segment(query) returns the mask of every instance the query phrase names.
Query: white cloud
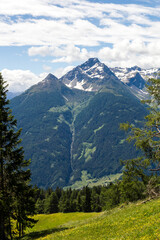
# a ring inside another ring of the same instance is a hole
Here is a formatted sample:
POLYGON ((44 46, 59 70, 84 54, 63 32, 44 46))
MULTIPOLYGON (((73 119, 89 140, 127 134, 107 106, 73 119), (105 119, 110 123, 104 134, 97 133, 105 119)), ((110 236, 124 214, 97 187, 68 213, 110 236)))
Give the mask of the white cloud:
POLYGON ((33 56, 37 55, 44 56, 42 57, 49 55, 47 56, 52 55, 52 53, 54 49, 53 47, 43 46, 40 47, 32 47, 28 49, 28 52, 29 56, 33 56))
POLYGON ((56 58, 52 61, 53 63, 58 62, 65 62, 69 63, 79 60, 77 61, 82 60, 82 61, 87 59, 92 55, 90 54, 89 54, 86 48, 80 48, 75 46, 71 44, 70 44, 66 46, 54 47, 47 46, 39 47, 32 47, 28 49, 28 53, 30 57, 31 56, 40 55, 44 57, 47 56, 52 56, 56 58))
POLYGON ((105 62, 108 66, 113 67, 119 66, 124 67, 130 67, 136 65, 137 65, 143 68, 158 67, 160 66, 160 49, 159 40, 156 40, 152 43, 146 43, 139 39, 132 40, 134 41, 124 40, 122 41, 113 45, 113 48, 103 47, 97 54, 97 55, 101 60, 101 61, 105 62))
POLYGON ((31 86, 39 82, 40 81, 45 78, 46 74, 47 73, 43 73, 38 76, 30 71, 29 70, 23 71, 25 70, 14 70, 4 69, 0 72, 2 72, 3 78, 9 85, 8 89, 12 92, 20 92, 24 91, 30 87, 31 86))
MULTIPOLYGON (((91 57, 98 57, 109 66, 126 66, 139 65, 143 67, 160 66, 160 62, 159 58, 160 52, 160 32, 158 31, 160 24, 160 7, 149 7, 136 4, 118 4, 90 2, 86 0, 67 0, 63 1, 55 0, 14 0, 1 0, 0 15, 0 46, 29 46, 28 53, 29 57, 37 56, 46 57, 48 56, 53 57, 52 63, 58 63, 65 62, 72 65, 76 61, 84 61, 91 57), (113 47, 106 47, 110 44, 113 47), (93 50, 96 46, 98 50, 93 50)), ((44 61, 43 69, 49 72, 51 68, 44 61)), ((56 71, 60 76, 61 67, 56 71)), ((28 79, 26 72, 24 78, 28 79)), ((26 84, 30 80, 26 80, 26 84)), ((32 75, 31 79, 35 78, 32 75)))
POLYGON ((59 68, 54 71, 53 74, 57 77, 59 78, 66 74, 68 72, 72 70, 75 66, 68 66, 64 68, 59 68))
MULTIPOLYGON (((109 67, 114 67, 118 66, 125 67, 129 67, 137 65, 143 68, 158 67, 160 66, 160 47, 159 40, 156 39, 152 42, 147 43, 139 38, 132 40, 127 39, 114 44, 112 48, 106 47, 101 48, 98 52, 89 52, 85 49, 81 49, 72 45, 65 46, 57 48, 49 47, 45 46, 44 48, 34 48, 30 49, 30 54, 33 56, 41 53, 42 56, 49 54, 57 57, 53 62, 66 62, 70 63, 78 60, 82 62, 86 60, 90 57, 94 57, 96 56, 109 67)), ((4 78, 9 84, 9 90, 15 92, 19 92, 23 91, 42 80, 46 77, 47 72, 51 70, 50 66, 44 64, 43 67, 45 72, 37 76, 37 75, 28 70, 15 70, 3 69, 2 74, 4 78)), ((66 73, 74 68, 74 66, 69 66, 65 68, 59 68, 54 70, 53 74, 58 78, 62 76, 66 73)))
MULTIPOLYGON (((151 36, 160 38, 160 34, 157 30, 151 17, 155 16, 159 17, 160 13, 160 8, 153 8, 130 4, 114 4, 90 2, 83 0, 72 1, 70 0, 63 1, 45 0, 27 0, 23 1, 19 0, 14 1, 8 0, 1 0, 0 14, 3 16, 0 20, 0 45, 29 45, 33 46, 37 45, 42 46, 50 46, 57 47, 63 44, 67 45, 71 43, 74 45, 89 46, 95 46, 100 45, 102 41, 105 43, 110 42, 114 43, 118 41, 118 39, 126 37, 132 39, 138 36, 144 39, 148 38, 151 36), (149 33, 147 27, 141 26, 141 24, 147 24, 150 26, 149 33), (24 19, 23 14, 27 14, 24 19)), ((159 25, 160 21, 156 23, 159 25)))
POLYGON ((75 61, 79 61, 83 62, 84 61, 91 57, 98 57, 102 61, 106 63, 110 67, 120 66, 123 67, 137 65, 143 68, 156 67, 160 67, 160 47, 159 40, 156 39, 151 42, 146 42, 142 39, 137 37, 136 39, 132 40, 128 38, 124 39, 121 39, 121 41, 114 43, 112 48, 110 47, 104 47, 99 49, 101 50, 97 51, 89 51, 84 48, 79 48, 73 45, 63 46, 58 48, 48 47, 32 47, 29 51, 30 55, 34 56, 38 54, 44 56, 50 55, 54 57, 51 63, 62 63, 60 62, 72 63, 75 61))
POLYGON ((55 56, 60 57, 61 57, 61 58, 53 60, 52 62, 65 62, 70 63, 78 60, 82 60, 82 61, 87 59, 89 58, 89 54, 87 50, 84 48, 81 49, 72 45, 68 45, 68 46, 62 49, 58 48, 60 49, 57 48, 55 52, 55 56))
MULTIPOLYGON (((48 72, 51 70, 49 66, 44 66, 45 72, 41 73, 42 74, 37 75, 32 72, 28 70, 23 70, 19 69, 15 70, 4 69, 1 71, 3 78, 7 83, 9 86, 8 85, 8 90, 12 92, 22 92, 24 91, 33 85, 36 84, 44 79, 48 74, 47 72, 48 72)), ((54 71, 53 74, 57 77, 59 78, 65 74, 69 71, 73 69, 76 66, 68 66, 64 68, 59 68, 54 71)))
POLYGON ((47 65, 43 65, 43 68, 46 72, 50 72, 52 68, 52 67, 47 65))

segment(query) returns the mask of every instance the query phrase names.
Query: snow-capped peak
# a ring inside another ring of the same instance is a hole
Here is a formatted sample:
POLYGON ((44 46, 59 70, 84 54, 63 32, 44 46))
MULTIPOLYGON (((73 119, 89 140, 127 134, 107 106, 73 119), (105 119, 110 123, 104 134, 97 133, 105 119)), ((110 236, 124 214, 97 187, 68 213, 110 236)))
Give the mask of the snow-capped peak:
POLYGON ((114 73, 122 82, 126 83, 128 80, 129 79, 135 76, 136 73, 139 73, 143 79, 148 80, 148 78, 155 77, 156 75, 159 71, 159 69, 157 68, 144 69, 137 67, 139 66, 133 66, 135 67, 127 68, 123 68, 119 67, 111 68, 111 69, 114 73))
POLYGON ((105 85, 107 80, 109 79, 113 79, 117 81, 117 77, 115 76, 113 72, 111 72, 109 68, 104 64, 100 62, 97 58, 90 58, 90 59, 81 65, 78 66, 69 72, 61 78, 61 82, 62 80, 67 86, 72 88, 76 88, 87 91, 97 91, 105 85))

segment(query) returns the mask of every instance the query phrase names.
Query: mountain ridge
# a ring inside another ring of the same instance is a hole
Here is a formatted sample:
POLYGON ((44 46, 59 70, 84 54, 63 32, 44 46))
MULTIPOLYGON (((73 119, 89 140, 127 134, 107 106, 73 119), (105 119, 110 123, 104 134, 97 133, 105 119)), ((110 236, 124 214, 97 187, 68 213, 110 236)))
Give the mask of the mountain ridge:
POLYGON ((147 111, 136 96, 132 94, 128 86, 121 82, 110 69, 96 59, 90 59, 88 61, 69 72, 64 78, 57 79, 54 75, 50 74, 41 82, 33 86, 20 95, 11 100, 11 107, 15 116, 18 121, 18 127, 22 127, 22 142, 24 149, 26 158, 31 158, 32 183, 44 188, 51 187, 56 188, 57 186, 62 187, 74 185, 77 181, 81 181, 84 174, 89 178, 95 181, 108 175, 120 173, 122 169, 119 160, 123 158, 127 158, 129 153, 131 159, 139 153, 133 146, 125 142, 125 133, 119 129, 119 123, 127 121, 140 125, 147 111), (86 81, 89 80, 86 90, 92 82, 94 85, 94 91, 86 91, 67 87, 64 83, 68 78, 68 82, 74 80, 75 76, 79 76, 78 82, 82 82, 84 76, 86 81), (101 78, 95 77, 97 72, 102 74, 101 78), (86 76, 85 70, 88 72, 86 76), (79 75, 76 75, 77 70, 79 75))
MULTIPOLYGON (((114 77, 118 78, 120 81, 129 86, 134 94, 139 97, 138 94, 143 95, 141 98, 146 95, 145 86, 144 86, 148 79, 151 78, 156 77, 159 72, 160 72, 160 68, 157 68, 143 69, 137 66, 129 67, 131 68, 125 67, 127 68, 118 67, 110 68, 105 65, 105 64, 100 62, 98 58, 91 58, 86 61, 86 62, 79 65, 58 79, 61 81, 68 87, 73 89, 77 89, 87 91, 97 91, 101 89, 102 79, 104 79, 104 74, 103 76, 102 71, 105 72, 109 71, 108 72, 109 75, 114 75, 114 77), (138 87, 134 84, 130 84, 130 79, 135 78, 138 73, 139 75, 140 73, 142 86, 138 87), (98 87, 97 85, 92 86, 92 82, 91 79, 97 81, 98 77, 101 82, 98 87), (91 68, 95 66, 96 71, 94 72, 91 68), (76 78, 75 74, 76 70, 78 74, 76 78), (79 76, 80 74, 80 79, 75 79, 79 76), (89 81, 88 85, 85 81, 89 81), (134 92, 132 88, 136 88, 134 92), (84 68, 87 66, 87 69, 84 68), (88 70, 88 74, 86 73, 88 70), (74 69, 74 74, 73 72, 74 69)), ((8 98, 10 99, 16 96, 21 94, 23 92, 17 93, 8 92, 8 98)), ((50 73, 45 77, 48 78, 53 78, 57 79, 59 78, 55 77, 52 73, 50 73)), ((44 80, 38 83, 38 84, 43 85, 41 84, 45 82, 45 78, 44 80)))
POLYGON ((72 88, 77 88, 81 90, 88 91, 97 91, 101 89, 107 82, 108 81, 118 81, 118 79, 115 75, 106 65, 102 63, 96 58, 90 58, 89 60, 82 64, 76 67, 72 70, 70 71, 60 78, 61 81, 69 87, 72 88))

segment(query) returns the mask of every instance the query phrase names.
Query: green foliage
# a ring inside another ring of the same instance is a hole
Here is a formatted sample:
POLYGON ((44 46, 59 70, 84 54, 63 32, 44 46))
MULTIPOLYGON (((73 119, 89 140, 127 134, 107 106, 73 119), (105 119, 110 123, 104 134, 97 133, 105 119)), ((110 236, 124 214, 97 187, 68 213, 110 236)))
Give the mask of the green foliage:
MULTIPOLYGON (((123 130, 124 129, 129 128, 131 132, 130 136, 128 137, 128 141, 133 141, 135 142, 135 146, 141 150, 143 154, 143 163, 147 166, 159 165, 160 161, 160 113, 159 109, 160 103, 160 92, 159 94, 160 79, 151 79, 147 88, 150 95, 151 99, 143 102, 147 102, 149 105, 149 113, 145 118, 145 122, 143 128, 139 128, 135 127, 128 123, 122 125, 123 130)), ((153 169, 151 170, 155 170, 157 169, 153 169)))
POLYGON ((44 200, 42 200, 39 198, 38 198, 35 205, 36 210, 36 214, 37 213, 41 214, 44 213, 44 200))
MULTIPOLYGON (((122 168, 119 161, 121 159, 126 159, 129 155, 133 157, 137 156, 138 151, 126 142, 122 141, 125 137, 125 133, 119 129, 119 124, 126 119, 128 119, 135 124, 135 120, 142 120, 147 112, 137 99, 130 94, 130 98, 126 93, 123 95, 119 94, 116 95, 110 92, 103 92, 98 93, 90 99, 89 103, 77 116, 75 120, 75 140, 73 146, 73 165, 74 171, 72 174, 73 178, 70 181, 72 185, 75 181, 79 181, 81 176, 81 171, 86 170, 90 174, 92 178, 101 178, 108 175, 113 174, 120 172, 122 168)), ((138 122, 139 126, 142 123, 138 122)))
POLYGON ((23 144, 26 158, 30 158, 32 159, 30 167, 32 172, 32 183, 36 183, 40 187, 46 188, 50 187, 56 188, 56 186, 62 187, 65 186, 69 179, 71 170, 71 161, 70 156, 71 152, 72 132, 72 125, 74 117, 73 112, 77 105, 81 105, 81 102, 86 101, 92 94, 83 92, 77 90, 73 91, 62 85, 60 89, 55 89, 52 85, 48 90, 36 85, 16 98, 12 99, 11 106, 18 120, 18 125, 23 128, 22 132, 23 144))
POLYGON ((50 214, 54 212, 62 212, 66 213, 71 212, 89 212, 94 211, 98 212, 101 211, 103 203, 100 200, 101 191, 102 187, 101 186, 95 187, 93 189, 86 186, 87 187, 84 187, 80 190, 71 189, 71 188, 64 190, 58 188, 54 191, 55 190, 50 189, 50 191, 46 190, 38 190, 39 192, 36 197, 36 207, 37 213, 46 213, 50 214))
POLYGON ((119 184, 117 183, 113 184, 110 184, 108 187, 104 188, 104 186, 100 195, 100 199, 102 208, 104 210, 113 208, 118 205, 120 204, 120 195, 119 184))
POLYGON ((19 138, 21 130, 17 130, 17 122, 14 118, 9 107, 8 106, 9 102, 6 98, 6 85, 0 73, 0 239, 12 239, 14 234, 14 229, 12 223, 13 219, 16 223, 16 229, 18 232, 20 237, 22 236, 26 227, 32 226, 35 222, 30 216, 35 213, 34 191, 29 183, 30 179, 30 172, 27 168, 29 165, 30 161, 24 159, 24 154, 23 149, 20 145, 21 141, 19 138))
POLYGON ((130 133, 127 139, 129 142, 134 141, 135 147, 141 150, 141 157, 124 162, 125 168, 123 179, 123 188, 125 197, 130 199, 134 198, 136 200, 140 198, 141 192, 147 192, 149 196, 158 194, 157 190, 160 187, 156 187, 156 180, 158 176, 152 176, 160 170, 160 110, 160 91, 159 93, 160 85, 160 79, 150 79, 149 83, 147 87, 148 91, 150 95, 150 99, 142 102, 149 104, 149 114, 145 118, 144 126, 140 128, 128 123, 121 124, 121 128, 125 130, 130 130, 130 133), (138 186, 137 184, 138 180, 142 180, 138 186))
POLYGON ((102 209, 102 204, 100 200, 101 187, 93 187, 92 191, 91 192, 91 211, 96 212, 100 212, 102 209))
POLYGON ((58 200, 57 196, 55 192, 54 193, 53 191, 49 197, 45 199, 44 204, 44 213, 54 213, 58 212, 58 200))
POLYGON ((144 195, 145 187, 143 183, 144 182, 138 181, 132 181, 131 179, 127 179, 127 177, 125 180, 121 181, 120 186, 119 184, 120 197, 120 201, 121 203, 128 202, 126 203, 136 201, 140 199, 142 199, 146 196, 144 195))
MULTIPOLYGON (((42 194, 37 195, 36 199, 36 203, 37 213, 46 213, 61 212, 65 213, 72 212, 94 212, 92 211, 98 212, 104 210, 113 208, 122 203, 136 201, 140 199, 144 199, 147 194, 143 194, 146 189, 145 185, 140 181, 126 174, 123 179, 115 182, 116 183, 111 183, 107 186, 94 186, 92 189, 86 186, 81 189, 72 189, 70 188, 65 190, 59 189, 60 193, 59 198, 57 194, 57 190, 53 190, 51 189, 48 193, 48 190, 43 190, 42 194), (54 200, 53 198, 54 195, 54 200)), ((159 186, 157 182, 157 189, 159 186)))
POLYGON ((81 180, 77 181, 76 182, 69 186, 64 187, 64 189, 66 189, 70 187, 73 189, 80 189, 87 185, 88 186, 91 188, 95 186, 105 185, 105 186, 112 182, 114 182, 119 179, 121 178, 122 174, 122 173, 113 174, 106 176, 105 176, 101 178, 94 178, 90 175, 92 174, 87 173, 87 171, 82 171, 81 174, 81 180))
POLYGON ((90 190, 87 186, 83 188, 82 191, 81 203, 82 211, 85 212, 91 212, 91 192, 90 190))
POLYGON ((149 180, 146 187, 146 193, 150 198, 154 198, 159 196, 160 192, 160 176, 154 175, 156 176, 152 176, 149 180))

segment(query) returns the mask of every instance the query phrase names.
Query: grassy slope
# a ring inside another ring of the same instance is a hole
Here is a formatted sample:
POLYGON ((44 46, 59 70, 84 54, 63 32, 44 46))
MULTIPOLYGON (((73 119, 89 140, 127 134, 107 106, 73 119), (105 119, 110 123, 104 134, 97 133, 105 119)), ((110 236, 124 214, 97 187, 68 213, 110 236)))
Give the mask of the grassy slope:
POLYGON ((127 206, 116 208, 110 211, 101 213, 75 213, 63 214, 61 213, 49 215, 37 215, 35 219, 39 219, 39 221, 33 229, 29 230, 31 234, 26 235, 23 239, 27 240, 31 239, 48 240, 54 239, 81 240, 85 239, 86 240, 96 239, 97 240, 110 240, 114 239, 119 240, 123 239, 132 240, 138 239, 151 240, 156 240, 160 239, 160 198, 143 204, 138 203, 136 204, 130 204, 127 206))
POLYGON ((84 187, 85 186, 92 187, 94 186, 107 185, 112 182, 114 182, 122 176, 122 173, 113 174, 106 176, 105 176, 101 178, 92 178, 90 173, 89 175, 87 172, 88 171, 83 170, 85 171, 81 171, 81 181, 76 181, 74 184, 64 187, 64 189, 67 189, 71 187, 73 189, 80 189, 84 187))

